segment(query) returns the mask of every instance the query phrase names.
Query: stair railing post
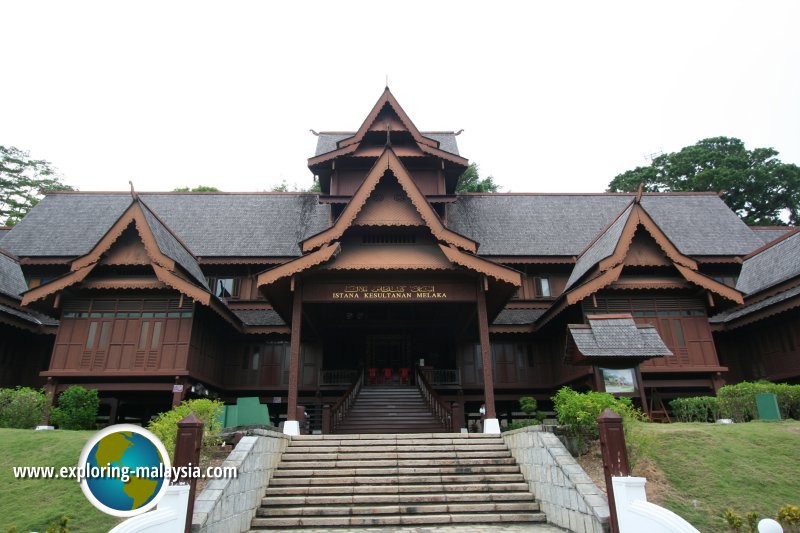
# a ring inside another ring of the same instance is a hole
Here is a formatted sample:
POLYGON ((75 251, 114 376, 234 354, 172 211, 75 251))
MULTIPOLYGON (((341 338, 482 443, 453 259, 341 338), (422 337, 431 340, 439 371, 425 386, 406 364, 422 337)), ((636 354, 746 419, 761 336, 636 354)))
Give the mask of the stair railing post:
MULTIPOLYGON (((174 461, 173 467, 181 467, 198 466, 200 459, 200 451, 202 444, 204 423, 192 413, 178 422, 174 461)), ((172 484, 189 483, 189 494, 185 527, 184 531, 187 533, 191 532, 193 510, 196 490, 197 477, 189 477, 188 479, 180 478, 170 480, 172 484)))
POLYGON ((322 434, 330 434, 331 430, 331 409, 329 404, 324 404, 322 412, 322 434))
POLYGON ((623 425, 621 416, 609 409, 605 409, 597 418, 599 428, 604 474, 606 484, 610 515, 609 522, 611 533, 619 533, 619 527, 613 490, 612 477, 626 476, 630 475, 623 425))

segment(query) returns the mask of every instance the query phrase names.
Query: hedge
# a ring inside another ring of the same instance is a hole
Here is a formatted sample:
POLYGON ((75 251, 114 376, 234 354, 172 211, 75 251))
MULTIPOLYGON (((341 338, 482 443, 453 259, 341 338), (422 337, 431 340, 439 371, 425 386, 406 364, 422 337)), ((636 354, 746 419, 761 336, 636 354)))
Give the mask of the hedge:
POLYGON ((669 402, 674 418, 680 422, 713 422, 719 418, 719 402, 718 397, 702 396, 700 397, 678 398, 669 402))
POLYGON ((758 418, 755 396, 759 393, 774 393, 777 397, 778 404, 782 418, 789 418, 800 419, 800 385, 791 385, 783 383, 777 384, 765 381, 743 382, 733 385, 722 386, 717 394, 720 417, 732 419, 737 422, 745 422, 758 418))

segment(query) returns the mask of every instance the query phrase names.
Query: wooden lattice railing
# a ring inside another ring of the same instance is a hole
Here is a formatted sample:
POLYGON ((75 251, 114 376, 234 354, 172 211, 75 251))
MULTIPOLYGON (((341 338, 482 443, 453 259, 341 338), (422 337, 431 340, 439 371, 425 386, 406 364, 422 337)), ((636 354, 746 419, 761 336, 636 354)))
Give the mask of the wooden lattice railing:
POLYGON ((416 377, 416 382, 421 394, 425 400, 434 416, 441 422, 447 432, 453 432, 453 415, 450 405, 446 402, 433 390, 424 374, 417 368, 415 369, 416 377))
POLYGON ((357 398, 360 391, 363 385, 364 375, 363 371, 358 373, 356 378, 350 387, 345 393, 330 409, 328 416, 322 415, 327 419, 327 423, 323 429, 323 433, 335 433, 337 428, 344 419, 357 398))

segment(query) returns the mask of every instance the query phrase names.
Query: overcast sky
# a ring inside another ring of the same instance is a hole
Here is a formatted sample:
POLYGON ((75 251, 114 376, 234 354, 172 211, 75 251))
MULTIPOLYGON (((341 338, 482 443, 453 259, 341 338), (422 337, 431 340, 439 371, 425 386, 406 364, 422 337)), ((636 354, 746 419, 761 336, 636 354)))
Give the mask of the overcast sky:
POLYGON ((284 180, 307 188, 312 182, 305 160, 313 155, 316 139, 308 130, 356 130, 383 90, 386 74, 392 91, 420 130, 466 130, 458 139, 462 155, 479 164, 483 175, 491 174, 507 191, 600 192, 617 173, 645 164, 647 154, 674 151, 708 136, 740 137, 749 148, 772 146, 785 162, 800 163, 800 1, 657 2, 363 2, 113 2, 0 0, 2 67, 0 82, 0 144, 16 146, 55 164, 68 182, 82 190, 126 190, 131 179, 138 190, 170 190, 179 186, 212 185, 226 191, 265 191, 284 180))

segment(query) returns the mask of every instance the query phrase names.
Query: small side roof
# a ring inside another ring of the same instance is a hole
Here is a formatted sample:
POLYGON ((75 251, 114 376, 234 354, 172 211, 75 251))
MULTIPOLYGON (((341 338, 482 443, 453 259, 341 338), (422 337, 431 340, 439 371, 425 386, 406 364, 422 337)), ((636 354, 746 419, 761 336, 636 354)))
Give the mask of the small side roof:
POLYGON ((783 236, 788 232, 792 231, 794 228, 790 226, 750 226, 750 228, 757 237, 765 244, 767 244, 783 236))
POLYGON ((589 317, 589 325, 568 324, 569 333, 580 355, 588 358, 597 357, 605 358, 610 357, 622 357, 645 358, 673 355, 660 337, 655 326, 647 324, 636 324, 630 315, 611 315, 607 316, 595 315, 589 317))
POLYGON ((22 271, 16 258, 9 252, 0 247, 0 293, 16 300, 20 300, 20 295, 28 288, 22 271))
POLYGON ((778 241, 774 241, 768 246, 744 260, 738 280, 736 289, 746 294, 753 294, 800 275, 800 229, 796 229, 778 241))

